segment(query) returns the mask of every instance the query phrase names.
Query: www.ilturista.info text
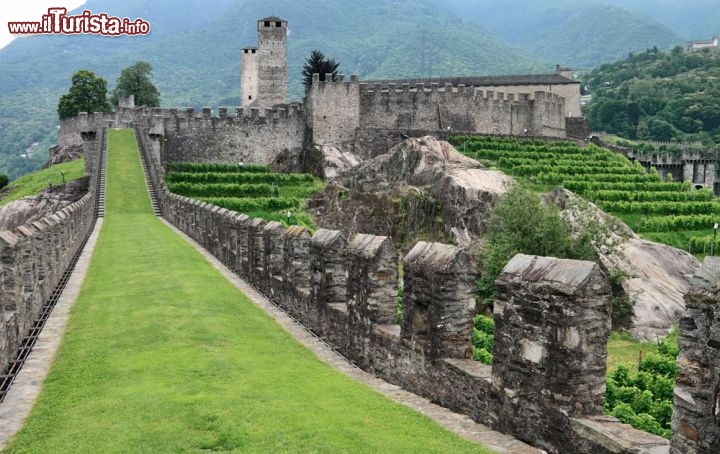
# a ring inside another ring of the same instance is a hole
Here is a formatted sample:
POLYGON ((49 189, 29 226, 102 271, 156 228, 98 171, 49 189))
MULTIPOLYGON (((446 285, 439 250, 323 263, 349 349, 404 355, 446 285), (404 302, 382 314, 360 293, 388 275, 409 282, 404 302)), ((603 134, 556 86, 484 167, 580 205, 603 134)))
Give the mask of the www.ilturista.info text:
POLYGON ((42 16, 41 21, 37 22, 28 21, 22 22, 8 22, 8 29, 11 34, 95 34, 111 36, 128 35, 147 35, 150 31, 150 23, 140 18, 134 20, 109 16, 105 13, 95 14, 88 10, 84 10, 80 15, 67 16, 67 8, 48 8, 48 14, 42 16))

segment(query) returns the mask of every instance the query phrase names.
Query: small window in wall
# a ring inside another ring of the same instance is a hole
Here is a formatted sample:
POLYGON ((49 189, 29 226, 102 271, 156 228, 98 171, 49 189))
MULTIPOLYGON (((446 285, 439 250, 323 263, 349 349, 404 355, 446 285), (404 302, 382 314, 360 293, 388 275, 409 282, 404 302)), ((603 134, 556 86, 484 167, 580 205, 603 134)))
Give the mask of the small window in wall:
POLYGON ((250 94, 248 97, 248 100, 252 100, 252 96, 250 94))
POLYGON ((252 49, 251 53, 254 54, 256 53, 256 50, 254 49, 252 49))
POLYGON ((265 21, 264 24, 265 27, 270 27, 271 25, 270 21, 265 21))
POLYGON ((282 25, 283 24, 279 21, 276 21, 275 24, 276 27, 281 27, 282 25))

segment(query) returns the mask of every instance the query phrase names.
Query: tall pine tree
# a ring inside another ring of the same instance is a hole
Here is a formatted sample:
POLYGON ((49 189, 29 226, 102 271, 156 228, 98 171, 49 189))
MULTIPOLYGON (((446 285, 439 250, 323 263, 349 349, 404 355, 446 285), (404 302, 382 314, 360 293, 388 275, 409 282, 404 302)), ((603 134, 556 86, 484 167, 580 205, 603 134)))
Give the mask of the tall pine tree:
POLYGON ((312 84, 312 75, 315 73, 319 74, 321 82, 325 80, 326 74, 332 74, 332 79, 333 81, 337 80, 339 63, 336 63, 334 59, 327 59, 321 51, 313 50, 310 55, 306 60, 302 72, 304 83, 306 90, 310 88, 312 84))

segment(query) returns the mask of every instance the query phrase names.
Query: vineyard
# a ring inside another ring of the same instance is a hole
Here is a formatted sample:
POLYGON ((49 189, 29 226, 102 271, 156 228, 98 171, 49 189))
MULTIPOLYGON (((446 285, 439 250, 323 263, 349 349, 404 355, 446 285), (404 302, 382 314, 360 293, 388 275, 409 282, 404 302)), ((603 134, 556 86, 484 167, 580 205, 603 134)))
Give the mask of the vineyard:
POLYGON ((720 203, 710 189, 694 190, 690 183, 663 182, 656 170, 648 174, 642 166, 608 150, 592 145, 581 147, 572 142, 562 141, 547 143, 540 140, 488 137, 454 136, 450 141, 457 149, 487 166, 496 168, 545 190, 560 186, 574 192, 595 203, 605 211, 618 217, 628 224, 636 233, 649 240, 662 242, 698 255, 702 255, 710 252, 713 224, 720 221, 720 203))
POLYGON ((236 164, 190 163, 167 163, 165 180, 169 190, 174 193, 193 198, 254 217, 281 222, 286 225, 291 224, 299 224, 314 229, 314 225, 309 214, 304 211, 305 199, 314 193, 323 189, 325 183, 309 174, 290 174, 276 173, 265 166, 250 164, 240 166, 236 164))

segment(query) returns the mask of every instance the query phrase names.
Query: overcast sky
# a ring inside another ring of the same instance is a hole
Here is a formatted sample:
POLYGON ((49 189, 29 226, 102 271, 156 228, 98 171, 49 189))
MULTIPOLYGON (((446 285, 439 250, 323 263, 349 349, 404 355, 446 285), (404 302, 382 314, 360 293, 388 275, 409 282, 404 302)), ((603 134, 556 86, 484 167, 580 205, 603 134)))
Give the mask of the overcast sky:
POLYGON ((47 14, 47 9, 51 7, 65 7, 70 11, 84 4, 86 0, 3 0, 0 3, 0 48, 4 47, 16 37, 10 34, 7 26, 7 22, 26 21, 40 21, 43 14, 47 14))

